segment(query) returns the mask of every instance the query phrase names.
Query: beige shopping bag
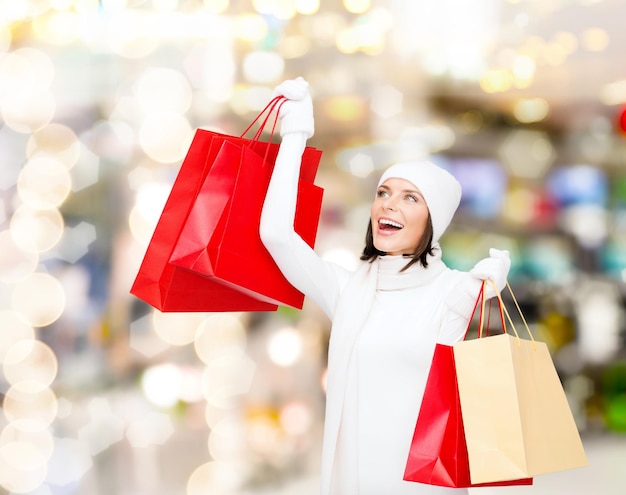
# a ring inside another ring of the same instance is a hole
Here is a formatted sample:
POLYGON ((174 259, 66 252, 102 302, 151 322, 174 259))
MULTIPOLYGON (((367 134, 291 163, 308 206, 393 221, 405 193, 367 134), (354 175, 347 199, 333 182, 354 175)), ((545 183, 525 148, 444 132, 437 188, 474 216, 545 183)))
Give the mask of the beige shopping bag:
MULTIPOLYGON (((453 345, 460 399, 468 451, 471 483, 478 483, 527 477, 586 466, 587 462, 582 443, 566 397, 547 346, 533 339, 527 340, 507 334, 504 327, 505 334, 486 337, 470 340, 466 340, 453 345)), ((507 315, 511 328, 516 329, 498 294, 499 308, 507 315)))

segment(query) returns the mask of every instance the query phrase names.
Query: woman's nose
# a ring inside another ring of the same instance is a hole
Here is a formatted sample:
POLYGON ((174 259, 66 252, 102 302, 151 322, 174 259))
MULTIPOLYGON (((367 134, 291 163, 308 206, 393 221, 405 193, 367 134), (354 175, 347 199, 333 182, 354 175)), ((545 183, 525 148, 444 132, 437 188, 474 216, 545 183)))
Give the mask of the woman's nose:
POLYGON ((396 203, 396 199, 392 196, 386 197, 383 203, 383 208, 391 210, 395 210, 397 206, 396 203))

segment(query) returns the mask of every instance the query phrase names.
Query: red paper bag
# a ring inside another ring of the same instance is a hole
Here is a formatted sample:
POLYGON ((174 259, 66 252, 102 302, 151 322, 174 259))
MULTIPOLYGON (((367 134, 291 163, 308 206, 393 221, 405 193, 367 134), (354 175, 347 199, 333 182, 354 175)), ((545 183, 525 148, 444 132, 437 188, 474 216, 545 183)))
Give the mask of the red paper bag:
MULTIPOLYGON (((260 215, 274 165, 246 146, 225 142, 192 207, 171 258, 173 264, 225 283, 266 302, 302 308, 304 296, 287 281, 263 245, 259 235, 260 215), (212 208, 217 201, 227 203, 227 208, 212 208)), ((295 222, 295 229, 310 246, 314 244, 322 201, 322 189, 308 182, 300 180, 295 222)))
MULTIPOLYGON (((282 304, 300 309, 303 305, 304 295, 287 281, 262 243, 259 233, 260 216, 275 162, 267 159, 265 154, 268 150, 257 152, 247 143, 234 143, 226 140, 222 145, 188 215, 170 260, 175 265, 222 282, 254 297, 272 304, 282 304)), ((306 149, 303 158, 304 173, 300 176, 294 228, 310 246, 314 245, 321 208, 323 190, 312 183, 312 163, 319 161, 320 153, 313 149, 306 149)))
POLYGON ((163 312, 230 311, 276 311, 277 306, 259 300, 218 282, 177 267, 169 262, 169 258, 186 216, 194 198, 211 163, 206 163, 213 137, 223 140, 223 135, 204 130, 198 129, 183 162, 149 244, 138 272, 130 291, 134 295, 163 312))
MULTIPOLYGON (((530 485, 534 482, 532 478, 477 484, 472 484, 470 480, 470 470, 459 395, 453 350, 452 346, 437 344, 435 350, 414 432, 404 475, 404 480, 439 486, 459 488, 518 485, 530 485)), ((484 291, 480 292, 479 299, 484 291)))

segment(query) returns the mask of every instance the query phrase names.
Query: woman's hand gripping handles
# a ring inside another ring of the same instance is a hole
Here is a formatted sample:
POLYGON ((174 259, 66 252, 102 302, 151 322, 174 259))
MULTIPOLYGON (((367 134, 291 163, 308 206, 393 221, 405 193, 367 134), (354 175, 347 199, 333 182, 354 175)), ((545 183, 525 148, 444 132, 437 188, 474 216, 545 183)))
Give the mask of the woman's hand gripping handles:
MULTIPOLYGON (((506 287, 506 283, 511 264, 509 251, 492 248, 489 251, 489 257, 478 262, 469 272, 471 276, 479 280, 493 280, 500 293, 506 287)), ((495 297, 496 294, 492 284, 487 284, 485 288, 485 298, 495 297)))
POLYGON ((283 96, 287 99, 280 106, 279 117, 281 121, 280 135, 283 136, 290 133, 304 133, 308 139, 314 135, 314 123, 312 99, 310 94, 308 82, 301 77, 291 80, 287 80, 283 82, 275 88, 272 97, 283 96))

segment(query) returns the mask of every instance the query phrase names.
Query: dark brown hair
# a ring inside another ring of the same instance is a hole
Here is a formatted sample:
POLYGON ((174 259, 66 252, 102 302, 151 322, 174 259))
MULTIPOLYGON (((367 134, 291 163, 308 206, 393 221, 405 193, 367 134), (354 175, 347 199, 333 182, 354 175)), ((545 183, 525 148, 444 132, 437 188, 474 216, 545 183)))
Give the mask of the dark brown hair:
MULTIPOLYGON (((412 255, 402 255, 411 260, 400 271, 405 271, 416 262, 420 262, 423 267, 427 268, 428 264, 427 257, 434 254, 434 249, 432 245, 433 235, 433 228, 431 218, 429 213, 428 217, 426 227, 414 254, 412 255)), ((365 247, 360 257, 361 260, 372 261, 379 256, 385 256, 387 253, 377 250, 374 245, 371 219, 368 224, 365 240, 365 247)))

